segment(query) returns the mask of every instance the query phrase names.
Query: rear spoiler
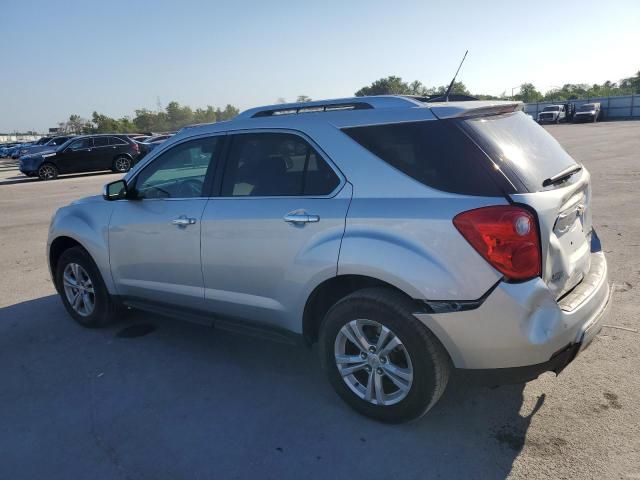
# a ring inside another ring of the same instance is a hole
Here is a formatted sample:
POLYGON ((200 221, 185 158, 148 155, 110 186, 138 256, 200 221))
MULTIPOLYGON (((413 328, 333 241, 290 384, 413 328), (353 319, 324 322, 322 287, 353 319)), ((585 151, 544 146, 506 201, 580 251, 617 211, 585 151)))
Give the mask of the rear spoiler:
POLYGON ((491 115, 496 115, 523 110, 524 106, 523 102, 495 101, 473 101, 471 102, 450 102, 439 104, 431 104, 427 103, 427 105, 435 116, 439 119, 486 116, 491 115))

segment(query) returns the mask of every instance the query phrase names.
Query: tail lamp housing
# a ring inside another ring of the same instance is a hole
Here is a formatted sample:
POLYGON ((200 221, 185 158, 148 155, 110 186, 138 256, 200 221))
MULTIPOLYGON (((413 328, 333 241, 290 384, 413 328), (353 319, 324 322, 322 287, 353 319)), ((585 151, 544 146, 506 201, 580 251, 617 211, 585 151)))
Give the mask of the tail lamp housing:
POLYGON ((524 281, 541 275, 541 252, 539 231, 535 215, 524 207, 513 205, 500 205, 479 208, 460 213, 453 220, 454 225, 471 246, 490 264, 504 275, 506 279, 514 281, 524 281))

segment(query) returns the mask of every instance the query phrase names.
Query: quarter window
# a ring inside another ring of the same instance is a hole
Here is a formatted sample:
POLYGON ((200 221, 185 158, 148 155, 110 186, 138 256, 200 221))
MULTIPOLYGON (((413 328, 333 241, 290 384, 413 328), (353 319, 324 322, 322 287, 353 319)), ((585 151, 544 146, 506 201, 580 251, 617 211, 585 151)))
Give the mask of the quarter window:
POLYGON ((127 143, 127 142, 120 138, 116 137, 109 137, 109 144, 112 145, 126 145, 127 143))
POLYGON ((141 171, 136 180, 136 193, 139 198, 192 198, 204 196, 205 179, 208 172, 213 172, 217 161, 217 148, 221 137, 209 137, 182 143, 172 148, 155 159, 141 171))
POLYGON ((343 129, 344 133, 385 162, 410 177, 432 188, 459 194, 489 196, 501 196, 501 191, 489 172, 490 168, 488 157, 453 123, 446 120, 428 120, 430 121, 411 122, 347 128, 343 129))
POLYGON ((249 134, 238 134, 233 137, 222 185, 222 196, 275 196, 326 195, 332 192, 339 184, 339 179, 335 173, 310 144, 297 135, 280 133, 253 133, 249 134))

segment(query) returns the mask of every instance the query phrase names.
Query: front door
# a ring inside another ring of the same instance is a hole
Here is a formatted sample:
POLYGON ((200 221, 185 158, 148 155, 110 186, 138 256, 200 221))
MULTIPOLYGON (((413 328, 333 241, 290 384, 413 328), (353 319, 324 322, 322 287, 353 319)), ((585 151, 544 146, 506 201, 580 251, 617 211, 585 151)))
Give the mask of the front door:
POLYGON ((91 157, 93 146, 93 139, 90 137, 83 137, 74 141, 62 152, 56 156, 56 161, 60 173, 66 173, 83 172, 92 170, 91 163, 91 157))
POLYGON ((229 136, 230 145, 219 197, 210 198, 202 219, 202 249, 206 309, 214 313, 297 331, 301 324, 301 310, 307 297, 309 285, 335 275, 340 245, 345 226, 345 219, 351 196, 351 188, 306 139, 296 134, 267 132, 263 133, 248 132, 229 136))
POLYGON ((204 291, 201 264, 200 240, 202 215, 208 199, 208 186, 215 169, 223 136, 211 136, 194 139, 178 144, 165 152, 142 169, 130 183, 135 198, 116 201, 109 228, 109 245, 112 275, 119 295, 132 299, 197 309, 202 309, 204 300, 204 291))

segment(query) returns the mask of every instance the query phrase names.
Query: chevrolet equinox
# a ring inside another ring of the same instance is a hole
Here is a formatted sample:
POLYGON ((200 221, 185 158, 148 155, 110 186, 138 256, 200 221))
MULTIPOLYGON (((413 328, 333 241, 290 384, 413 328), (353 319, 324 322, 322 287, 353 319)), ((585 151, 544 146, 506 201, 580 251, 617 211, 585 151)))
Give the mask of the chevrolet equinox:
POLYGON ((591 221, 591 175, 523 111, 521 103, 477 101, 436 102, 403 96, 375 96, 253 108, 230 121, 184 128, 138 163, 124 178, 106 185, 103 195, 84 198, 58 210, 51 222, 47 251, 52 278, 69 315, 86 327, 99 327, 115 319, 123 306, 239 329, 319 343, 321 361, 333 388, 345 402, 361 413, 386 422, 402 422, 420 417, 438 401, 453 369, 495 372, 527 381, 546 371, 560 372, 597 335, 611 299, 606 260, 591 221))

